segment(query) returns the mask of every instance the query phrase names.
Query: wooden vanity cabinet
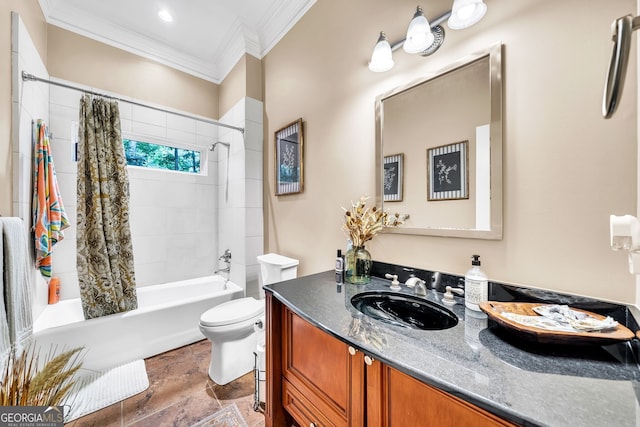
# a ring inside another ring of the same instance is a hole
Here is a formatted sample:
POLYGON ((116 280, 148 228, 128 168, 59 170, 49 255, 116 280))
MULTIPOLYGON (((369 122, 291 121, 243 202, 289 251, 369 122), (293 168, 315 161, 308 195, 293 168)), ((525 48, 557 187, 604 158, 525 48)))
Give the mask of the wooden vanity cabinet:
POLYGON ((267 390, 265 414, 265 425, 276 427, 298 425, 302 427, 331 426, 358 426, 381 427, 414 426, 460 427, 515 426, 471 404, 428 385, 385 364, 375 360, 307 322, 268 293, 266 297, 267 333, 267 390))
POLYGON ((366 390, 367 426, 391 427, 396 426, 453 427, 481 427, 516 426, 472 404, 426 384, 389 366, 378 361, 373 361, 366 367, 366 390))
POLYGON ((301 426, 364 426, 364 365, 361 355, 352 356, 346 344, 315 327, 285 307, 282 311, 282 358, 283 406, 301 426))

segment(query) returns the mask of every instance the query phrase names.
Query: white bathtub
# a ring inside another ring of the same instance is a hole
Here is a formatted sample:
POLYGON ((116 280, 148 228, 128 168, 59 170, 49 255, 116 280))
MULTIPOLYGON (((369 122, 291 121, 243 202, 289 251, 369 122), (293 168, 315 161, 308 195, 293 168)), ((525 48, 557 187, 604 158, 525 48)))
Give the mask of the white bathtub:
POLYGON ((46 355, 53 345, 58 352, 82 346, 86 349, 82 368, 100 370, 141 358, 146 358, 200 340, 204 338, 198 328, 200 316, 205 311, 223 302, 242 297, 245 293, 236 283, 228 282, 224 290, 225 279, 217 275, 177 282, 137 288, 138 309, 131 311, 88 320, 84 320, 80 298, 63 300, 56 304, 49 305, 34 323, 34 338, 42 353, 46 355))

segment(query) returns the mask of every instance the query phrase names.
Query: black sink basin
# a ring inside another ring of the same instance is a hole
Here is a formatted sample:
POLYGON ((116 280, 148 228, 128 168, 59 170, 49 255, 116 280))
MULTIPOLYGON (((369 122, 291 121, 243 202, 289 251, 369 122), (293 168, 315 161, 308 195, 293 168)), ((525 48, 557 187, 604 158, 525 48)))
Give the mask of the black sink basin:
POLYGON ((439 305, 418 297, 390 292, 363 292, 352 297, 351 304, 362 313, 373 318, 395 325, 424 330, 439 330, 451 328, 458 323, 458 318, 453 312, 439 305))

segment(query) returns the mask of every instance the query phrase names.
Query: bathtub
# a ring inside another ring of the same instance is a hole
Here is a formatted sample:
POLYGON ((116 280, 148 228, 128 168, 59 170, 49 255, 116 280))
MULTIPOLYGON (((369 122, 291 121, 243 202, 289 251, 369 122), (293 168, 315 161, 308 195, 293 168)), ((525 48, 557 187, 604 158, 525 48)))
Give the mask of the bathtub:
POLYGON ((130 311, 88 320, 84 318, 79 298, 63 300, 47 307, 34 323, 34 339, 42 354, 47 354, 53 347, 58 352, 81 346, 85 348, 82 368, 101 370, 134 360, 149 357, 205 338, 198 329, 201 314, 220 303, 243 297, 244 293, 243 289, 229 280, 225 290, 223 277, 217 275, 171 283, 137 288, 138 309, 130 311))

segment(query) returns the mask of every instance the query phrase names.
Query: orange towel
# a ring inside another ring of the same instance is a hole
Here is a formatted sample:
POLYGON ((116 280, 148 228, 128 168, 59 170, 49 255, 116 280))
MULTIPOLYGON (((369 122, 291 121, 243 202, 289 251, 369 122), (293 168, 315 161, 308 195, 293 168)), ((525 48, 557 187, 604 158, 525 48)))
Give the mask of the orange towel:
POLYGON ((33 219, 33 226, 36 254, 36 265, 40 270, 41 274, 46 277, 51 277, 51 257, 55 244, 65 238, 62 231, 70 225, 61 199, 54 166, 51 154, 47 127, 42 121, 38 119, 34 161, 34 190, 32 207, 33 219))

